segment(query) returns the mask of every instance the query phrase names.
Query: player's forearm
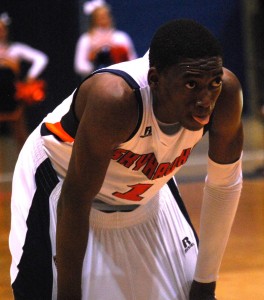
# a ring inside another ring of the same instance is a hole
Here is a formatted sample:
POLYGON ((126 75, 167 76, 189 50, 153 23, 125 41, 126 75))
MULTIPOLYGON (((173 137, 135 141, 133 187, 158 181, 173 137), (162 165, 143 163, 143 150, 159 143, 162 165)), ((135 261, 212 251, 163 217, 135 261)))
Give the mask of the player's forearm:
POLYGON ((81 288, 82 268, 85 251, 87 246, 89 226, 89 213, 85 207, 74 208, 74 211, 71 206, 66 206, 59 201, 58 209, 57 232, 57 241, 56 239, 57 255, 58 287, 58 300, 64 300, 68 299, 75 300, 81 300, 81 288))
POLYGON ((204 196, 201 215, 200 236, 199 252, 194 279, 199 282, 214 282, 217 278, 219 269, 229 236, 237 208, 240 196, 242 185, 241 158, 235 163, 228 165, 219 165, 209 160, 209 168, 208 175, 204 191, 204 196))

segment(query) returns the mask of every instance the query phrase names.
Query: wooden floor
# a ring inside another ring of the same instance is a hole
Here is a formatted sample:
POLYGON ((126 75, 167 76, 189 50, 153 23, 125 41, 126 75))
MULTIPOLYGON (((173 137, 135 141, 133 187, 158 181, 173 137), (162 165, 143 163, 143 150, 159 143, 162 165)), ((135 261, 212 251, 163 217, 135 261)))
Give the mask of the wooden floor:
MULTIPOLYGON (((261 176, 245 176, 243 188, 240 202, 235 220, 220 272, 220 276, 217 287, 217 300, 264 300, 264 175, 261 176)), ((17 151, 12 140, 0 137, 0 300, 8 300, 13 299, 10 287, 9 271, 10 261, 10 256, 8 248, 8 237, 10 225, 10 202, 11 180, 12 172, 17 155, 17 151)), ((199 230, 199 215, 201 203, 203 184, 199 174, 200 166, 196 167, 198 176, 195 175, 191 165, 190 167, 194 180, 184 180, 191 174, 183 174, 184 179, 180 184, 181 193, 188 209, 195 227, 199 230)), ((248 160, 244 163, 253 166, 252 161, 248 160)), ((262 143, 260 150, 263 151, 262 143)), ((194 163, 193 168, 197 165, 194 163)))
MULTIPOLYGON (((264 178, 261 179, 244 180, 243 188, 239 206, 221 268, 217 288, 217 300, 264 300, 264 178)), ((181 192, 188 208, 194 224, 196 228, 200 227, 198 219, 200 210, 202 189, 203 184, 200 182, 198 183, 189 183, 181 186, 181 192)))

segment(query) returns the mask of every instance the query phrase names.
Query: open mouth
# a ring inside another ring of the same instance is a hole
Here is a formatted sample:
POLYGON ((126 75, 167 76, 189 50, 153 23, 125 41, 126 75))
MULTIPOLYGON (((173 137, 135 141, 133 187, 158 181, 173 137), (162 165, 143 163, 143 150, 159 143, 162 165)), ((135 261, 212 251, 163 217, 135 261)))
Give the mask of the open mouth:
POLYGON ((196 116, 192 115, 192 116, 194 120, 202 125, 204 125, 208 124, 210 119, 210 115, 202 116, 204 117, 198 116, 196 116))

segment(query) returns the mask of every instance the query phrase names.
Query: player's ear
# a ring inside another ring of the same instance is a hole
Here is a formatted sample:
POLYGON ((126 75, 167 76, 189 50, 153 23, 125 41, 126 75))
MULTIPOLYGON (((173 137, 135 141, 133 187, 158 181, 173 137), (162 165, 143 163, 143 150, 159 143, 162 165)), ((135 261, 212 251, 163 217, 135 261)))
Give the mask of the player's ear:
POLYGON ((151 89, 152 88, 156 88, 158 84, 159 80, 159 75, 157 69, 155 67, 151 67, 148 72, 148 83, 151 89))

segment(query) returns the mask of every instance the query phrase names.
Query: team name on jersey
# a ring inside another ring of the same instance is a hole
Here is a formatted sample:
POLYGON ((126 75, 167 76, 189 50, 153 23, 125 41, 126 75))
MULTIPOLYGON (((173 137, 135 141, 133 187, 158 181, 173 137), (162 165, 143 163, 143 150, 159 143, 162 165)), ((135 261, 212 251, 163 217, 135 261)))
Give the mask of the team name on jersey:
POLYGON ((134 153, 129 150, 118 148, 113 152, 112 160, 116 161, 123 166, 127 168, 131 168, 134 171, 140 171, 150 180, 154 180, 168 175, 174 171, 178 167, 182 166, 187 160, 191 152, 191 148, 189 148, 182 150, 181 154, 175 158, 172 162, 164 162, 160 163, 158 162, 154 153, 140 154, 134 153))

